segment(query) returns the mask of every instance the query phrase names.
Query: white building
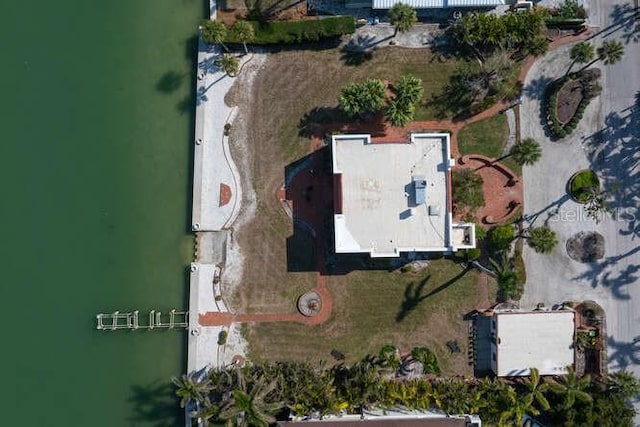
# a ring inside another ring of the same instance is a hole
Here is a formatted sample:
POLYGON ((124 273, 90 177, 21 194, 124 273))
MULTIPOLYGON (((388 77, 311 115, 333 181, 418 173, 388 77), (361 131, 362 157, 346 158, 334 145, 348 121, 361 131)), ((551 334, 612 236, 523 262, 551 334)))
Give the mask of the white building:
POLYGON ((403 252, 451 252, 475 247, 475 226, 468 223, 454 223, 452 218, 451 179, 450 171, 455 162, 450 155, 449 133, 417 133, 411 135, 411 142, 385 143, 372 143, 369 135, 333 135, 332 148, 335 202, 334 213, 335 253, 368 253, 373 257, 398 257, 403 252))
POLYGON ((499 377, 526 376, 530 374, 530 368, 536 367, 542 375, 567 375, 567 367, 574 365, 575 312, 569 308, 560 310, 520 312, 522 311, 497 311, 493 313, 491 324, 491 370, 499 377))

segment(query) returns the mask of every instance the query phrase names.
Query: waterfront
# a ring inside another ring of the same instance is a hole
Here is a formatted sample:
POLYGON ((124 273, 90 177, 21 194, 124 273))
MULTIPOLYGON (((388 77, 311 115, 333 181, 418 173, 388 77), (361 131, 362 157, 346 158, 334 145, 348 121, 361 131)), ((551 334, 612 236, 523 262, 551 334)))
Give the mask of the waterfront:
POLYGON ((193 239, 189 231, 191 198, 192 70, 195 52, 192 38, 198 21, 207 9, 201 0, 186 0, 85 2, 78 0, 47 2, 29 1, 7 3, 3 9, 3 34, 6 47, 2 78, 6 85, 2 105, 3 122, 1 143, 3 202, 0 212, 3 241, 2 318, 6 327, 6 387, 4 425, 113 426, 175 425, 180 416, 167 381, 184 370, 185 333, 176 331, 96 332, 94 314, 109 310, 186 308, 188 276, 185 269, 191 258, 193 239))

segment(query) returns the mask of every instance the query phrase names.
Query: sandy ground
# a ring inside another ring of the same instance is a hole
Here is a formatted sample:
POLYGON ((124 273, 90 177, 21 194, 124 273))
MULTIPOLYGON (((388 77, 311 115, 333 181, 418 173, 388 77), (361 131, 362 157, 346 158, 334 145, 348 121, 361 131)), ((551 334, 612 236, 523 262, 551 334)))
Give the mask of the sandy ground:
MULTIPOLYGON (((239 106, 238 114, 232 124, 230 142, 233 158, 240 172, 243 197, 241 210, 228 235, 226 245, 226 260, 221 279, 221 290, 224 299, 233 294, 236 287, 240 285, 242 279, 243 267, 245 260, 241 248, 236 242, 236 234, 249 222, 253 219, 256 211, 256 200, 255 193, 251 179, 251 162, 247 134, 247 107, 255 78, 266 59, 266 53, 253 53, 247 62, 243 64, 241 73, 236 79, 224 102, 231 106, 239 106)), ((227 344, 218 353, 218 365, 222 366, 231 363, 233 357, 237 355, 245 356, 247 344, 241 334, 240 324, 233 324, 228 330, 227 344)), ((233 307, 227 305, 232 312, 233 307)))

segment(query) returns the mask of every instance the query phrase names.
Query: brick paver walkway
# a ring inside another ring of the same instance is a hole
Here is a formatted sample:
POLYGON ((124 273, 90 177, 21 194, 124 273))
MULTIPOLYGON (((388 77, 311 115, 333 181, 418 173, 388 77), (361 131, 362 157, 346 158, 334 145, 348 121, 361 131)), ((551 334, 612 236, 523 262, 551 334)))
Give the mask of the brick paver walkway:
MULTIPOLYGON (((294 219, 304 222, 313 228, 316 235, 317 277, 315 290, 322 297, 322 307, 317 316, 308 317, 295 313, 241 314, 209 312, 199 316, 199 323, 203 326, 229 325, 234 322, 284 322, 289 321, 312 325, 323 323, 330 317, 332 306, 332 297, 326 285, 326 276, 324 258, 326 240, 323 231, 324 209, 317 209, 315 204, 305 203, 290 188, 285 191, 279 190, 276 195, 281 199, 283 195, 295 205, 294 219)), ((327 132, 332 131, 370 133, 374 142, 395 142, 406 141, 411 132, 426 131, 448 131, 451 135, 451 155, 457 159, 461 158, 457 144, 457 133, 466 125, 491 117, 511 106, 509 102, 501 101, 481 113, 460 121, 449 120, 413 122, 402 128, 391 127, 378 121, 370 124, 336 124, 325 126, 327 132)), ((302 178, 293 184, 307 196, 310 190, 333 187, 321 185, 321 180, 327 178, 325 173, 320 173, 323 168, 321 155, 313 159, 312 166, 297 173, 302 178)), ((477 284, 479 292, 478 308, 489 307, 487 277, 480 273, 477 284)), ((575 36, 565 36, 550 43, 549 49, 552 50, 564 45, 589 38, 591 31, 575 36)), ((503 194, 498 191, 489 191, 485 196, 486 205, 497 205, 497 211, 504 212, 503 194)), ((525 62, 520 72, 518 82, 522 85, 529 70, 537 58, 529 57, 525 62)), ((509 190, 508 199, 522 200, 522 184, 520 184, 509 190)), ((311 148, 314 152, 325 145, 320 137, 312 137, 311 148)), ((487 168, 482 172, 491 183, 494 177, 488 178, 494 168, 487 168)), ((320 195, 321 202, 324 206, 332 196, 320 195)), ((503 178, 498 178, 496 182, 503 183, 503 178)), ((301 191, 295 191, 299 195, 301 191)))

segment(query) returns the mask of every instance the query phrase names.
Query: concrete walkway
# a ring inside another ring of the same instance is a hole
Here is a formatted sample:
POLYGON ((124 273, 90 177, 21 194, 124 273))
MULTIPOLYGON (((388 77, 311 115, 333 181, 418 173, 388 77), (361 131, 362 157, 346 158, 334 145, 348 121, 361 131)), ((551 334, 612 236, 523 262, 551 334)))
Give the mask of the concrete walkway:
POLYGON ((233 122, 234 110, 224 103, 224 98, 235 80, 221 71, 215 64, 221 53, 220 47, 207 45, 200 40, 198 54, 195 137, 192 227, 194 231, 217 231, 229 228, 239 213, 242 194, 239 172, 230 154, 228 137, 224 135, 225 124, 233 122))

